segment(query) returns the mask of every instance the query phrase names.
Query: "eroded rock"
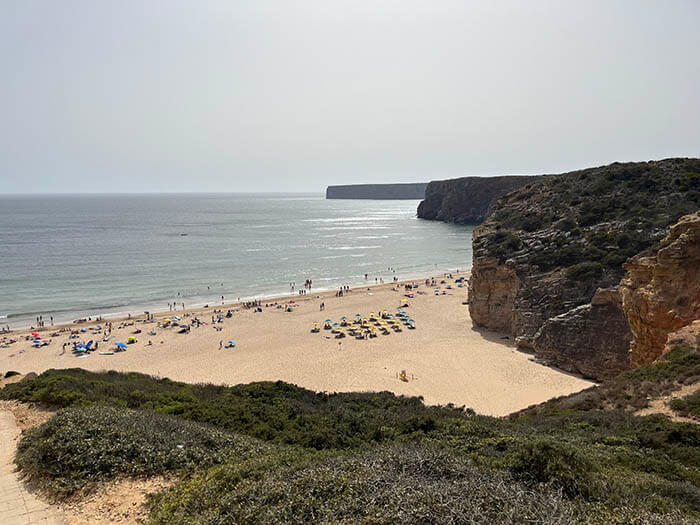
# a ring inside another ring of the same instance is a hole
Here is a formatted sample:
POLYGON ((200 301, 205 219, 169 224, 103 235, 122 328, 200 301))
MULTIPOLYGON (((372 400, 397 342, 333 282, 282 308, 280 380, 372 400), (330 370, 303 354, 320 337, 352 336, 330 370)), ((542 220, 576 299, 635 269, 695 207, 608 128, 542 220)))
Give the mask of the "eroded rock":
POLYGON ((636 366, 652 362, 665 351, 669 335, 700 319, 700 212, 684 217, 670 229, 668 236, 656 246, 630 259, 624 266, 628 273, 621 283, 623 308, 633 334, 630 350, 630 362, 636 366))

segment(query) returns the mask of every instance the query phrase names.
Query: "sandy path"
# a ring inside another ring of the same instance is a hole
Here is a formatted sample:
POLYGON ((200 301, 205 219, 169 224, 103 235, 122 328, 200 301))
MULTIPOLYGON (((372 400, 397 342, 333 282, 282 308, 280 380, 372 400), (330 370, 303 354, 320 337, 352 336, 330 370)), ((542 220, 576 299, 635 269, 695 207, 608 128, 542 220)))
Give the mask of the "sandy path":
POLYGON ((682 422, 699 424, 700 422, 692 418, 682 416, 673 411, 669 405, 670 401, 691 395, 700 389, 700 383, 695 383, 690 385, 686 385, 668 395, 651 400, 648 407, 637 411, 634 415, 645 416, 656 414, 661 414, 666 416, 675 422, 682 422))
MULTIPOLYGON (((69 352, 61 356, 61 344, 68 340, 66 335, 54 338, 50 346, 35 350, 24 340, 0 351, 0 369, 39 373, 50 368, 79 367, 92 370, 136 371, 188 382, 207 382, 233 384, 264 380, 282 380, 318 391, 391 391, 397 394, 423 396, 427 403, 465 405, 483 414, 504 415, 557 396, 569 394, 591 386, 590 382, 532 362, 529 356, 517 351, 498 334, 473 330, 467 307, 461 303, 466 299, 466 288, 458 288, 453 284, 447 295, 435 296, 431 288, 419 287, 427 293, 411 299, 408 310, 418 328, 367 340, 343 339, 341 344, 326 331, 316 334, 310 333, 312 322, 347 317, 383 310, 395 312, 403 293, 390 290, 392 285, 358 289, 341 298, 326 294, 320 298, 306 296, 291 313, 273 308, 264 308, 262 314, 240 309, 222 324, 223 330, 219 332, 206 325, 183 335, 171 329, 157 329, 157 336, 146 335, 155 325, 143 324, 114 331, 115 340, 125 341, 135 328, 141 327, 144 333, 138 335, 139 342, 129 346, 128 351, 107 356, 94 353, 85 358, 77 358, 69 352), (227 342, 230 338, 237 341, 237 348, 219 350, 219 341, 227 342), (400 381, 397 376, 403 368, 413 380, 406 383, 400 381), (326 311, 319 312, 320 301, 325 301, 326 311), (148 347, 144 345, 150 338, 155 345, 148 347)), ((211 322, 212 309, 199 313, 202 320, 211 322)))
POLYGON ((27 491, 19 479, 13 462, 20 431, 11 412, 4 410, 0 410, 0 508, 1 524, 6 525, 21 525, 36 524, 49 525, 66 523, 61 513, 47 504, 42 502, 27 491))

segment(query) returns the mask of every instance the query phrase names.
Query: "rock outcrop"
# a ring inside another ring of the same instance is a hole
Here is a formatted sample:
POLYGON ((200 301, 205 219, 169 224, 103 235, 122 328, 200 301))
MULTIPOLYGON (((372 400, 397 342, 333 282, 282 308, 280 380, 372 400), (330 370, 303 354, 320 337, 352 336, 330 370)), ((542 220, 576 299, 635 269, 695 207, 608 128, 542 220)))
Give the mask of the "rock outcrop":
POLYGON ((622 309, 622 304, 618 287, 598 289, 589 304, 584 304, 545 321, 534 337, 534 346, 541 361, 553 364, 565 370, 578 372, 587 377, 599 377, 601 370, 623 370, 629 366, 627 353, 619 350, 628 348, 632 335, 622 309))
POLYGON ((497 176, 495 177, 467 177, 455 179, 430 182, 425 191, 425 199, 418 205, 418 218, 463 224, 481 224, 492 210, 499 199, 508 193, 539 180, 543 176, 497 176))
MULTIPOLYGON (((651 363, 663 353, 670 335, 700 319, 700 212, 684 217, 670 229, 668 236, 656 246, 630 259, 624 266, 628 273, 621 285, 624 312, 632 329, 633 337, 630 349, 630 361, 636 366, 651 363)), ((684 334, 675 334, 676 338, 684 334)))
POLYGON ((700 353, 700 319, 694 321, 680 329, 669 334, 665 345, 663 353, 668 352, 672 348, 679 345, 686 346, 700 353))
MULTIPOLYGON (((628 353, 632 336, 622 305, 621 294, 616 289, 625 274, 623 263, 662 240, 679 217, 700 209, 700 159, 668 159, 662 161, 616 164, 544 178, 503 197, 485 222, 474 231, 473 242, 474 261, 470 286, 470 314, 475 325, 510 333, 520 348, 528 350, 550 364, 597 379, 608 378, 631 366, 628 353)), ((698 273, 697 261, 692 268, 698 273)))
POLYGON ((380 200, 413 200, 424 199, 428 183, 401 183, 399 184, 364 184, 344 185, 328 186, 326 192, 326 199, 357 199, 380 200))
POLYGON ((510 261, 501 265, 496 257, 483 257, 474 262, 470 281, 469 298, 472 319, 477 325, 486 326, 494 330, 512 332, 514 324, 514 303, 518 290, 520 282, 515 271, 515 265, 510 261))

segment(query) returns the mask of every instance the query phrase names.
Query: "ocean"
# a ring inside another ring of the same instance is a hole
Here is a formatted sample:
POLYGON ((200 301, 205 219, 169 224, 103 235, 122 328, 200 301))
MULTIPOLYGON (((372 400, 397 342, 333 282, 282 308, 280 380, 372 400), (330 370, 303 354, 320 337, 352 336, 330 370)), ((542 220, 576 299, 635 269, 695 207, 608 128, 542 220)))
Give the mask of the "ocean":
POLYGON ((382 278, 388 283, 395 277, 406 279, 471 267, 471 227, 416 219, 417 201, 330 200, 315 194, 161 194, 157 195, 84 195, 0 196, 0 325, 18 329, 33 324, 39 315, 58 323, 90 316, 118 316, 168 310, 168 303, 175 302, 190 307, 221 304, 222 294, 226 302, 289 295, 292 281, 300 289, 306 279, 313 279, 313 291, 333 289, 343 284, 356 286, 382 278))

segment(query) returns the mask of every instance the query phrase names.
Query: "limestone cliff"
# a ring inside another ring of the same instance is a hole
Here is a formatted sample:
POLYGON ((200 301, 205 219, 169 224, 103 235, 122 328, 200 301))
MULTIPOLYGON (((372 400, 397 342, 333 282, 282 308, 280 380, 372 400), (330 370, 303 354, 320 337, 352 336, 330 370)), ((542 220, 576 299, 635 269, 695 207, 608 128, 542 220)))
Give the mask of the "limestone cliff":
POLYGON ((418 211, 419 218, 464 224, 479 224, 484 221, 500 198, 512 191, 539 180, 543 176, 498 176, 494 177, 467 177, 455 179, 429 182, 425 192, 425 199, 419 204, 418 211))
POLYGON ((423 199, 425 195, 428 183, 400 183, 396 184, 364 184, 342 185, 328 186, 326 192, 326 199, 356 199, 379 200, 414 200, 423 199))
MULTIPOLYGON (((648 364, 660 356, 664 351, 669 335, 682 329, 700 318, 700 213, 695 213, 684 217, 670 229, 670 233, 661 243, 629 260, 624 266, 628 273, 621 285, 623 308, 632 330, 633 338, 630 349, 630 359, 633 365, 648 364)), ((672 338, 681 338, 683 334, 676 333, 672 338)))
POLYGON ((628 352, 632 337, 617 287, 625 273, 623 263, 661 240, 680 216, 700 209, 700 159, 669 159, 661 161, 616 164, 543 178, 502 198, 486 221, 475 230, 473 240, 474 263, 470 285, 470 314, 475 325, 511 333, 519 347, 533 351, 537 357, 551 364, 598 379, 612 376, 630 366, 628 352))

